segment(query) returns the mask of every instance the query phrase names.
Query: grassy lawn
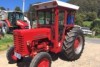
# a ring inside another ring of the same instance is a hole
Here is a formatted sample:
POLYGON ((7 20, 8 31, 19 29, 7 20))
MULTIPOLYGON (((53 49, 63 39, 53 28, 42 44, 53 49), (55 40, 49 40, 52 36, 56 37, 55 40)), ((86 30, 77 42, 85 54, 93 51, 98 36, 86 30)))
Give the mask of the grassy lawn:
POLYGON ((2 51, 6 49, 11 45, 13 44, 13 36, 10 34, 6 34, 0 41, 0 51, 2 51))
POLYGON ((96 38, 100 38, 100 34, 99 34, 94 37, 96 38))
POLYGON ((92 22, 93 21, 84 21, 83 24, 83 26, 90 27, 92 22))
POLYGON ((89 35, 85 35, 85 37, 94 38, 100 38, 100 34, 99 34, 95 36, 89 35))

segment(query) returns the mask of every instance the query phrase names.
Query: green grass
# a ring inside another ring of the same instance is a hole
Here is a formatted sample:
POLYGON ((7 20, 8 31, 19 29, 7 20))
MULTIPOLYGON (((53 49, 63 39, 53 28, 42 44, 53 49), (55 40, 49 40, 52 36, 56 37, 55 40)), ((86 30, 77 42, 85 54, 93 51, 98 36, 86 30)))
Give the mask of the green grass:
POLYGON ((84 21, 83 24, 83 26, 90 27, 92 22, 93 21, 84 21))
POLYGON ((11 45, 13 44, 13 36, 10 34, 6 34, 0 41, 0 51, 2 51, 6 49, 11 45))
POLYGON ((99 38, 100 38, 100 34, 99 34, 94 37, 99 38))
POLYGON ((100 34, 99 34, 95 36, 89 35, 85 35, 86 37, 93 38, 100 38, 100 34))

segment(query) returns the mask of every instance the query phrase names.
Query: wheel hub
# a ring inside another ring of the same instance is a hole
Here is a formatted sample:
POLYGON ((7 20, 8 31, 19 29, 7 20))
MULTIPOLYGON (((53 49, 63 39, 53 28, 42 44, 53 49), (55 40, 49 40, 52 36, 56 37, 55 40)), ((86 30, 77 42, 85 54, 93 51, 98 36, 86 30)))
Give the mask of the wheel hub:
POLYGON ((83 37, 79 36, 75 39, 74 45, 74 49, 76 54, 79 54, 81 52, 82 48, 82 38, 83 37))
POLYGON ((17 61, 17 58, 13 55, 11 56, 13 60, 17 61))
POLYGON ((74 49, 77 49, 79 45, 80 41, 80 40, 81 39, 77 38, 76 37, 74 45, 74 49))
POLYGON ((14 56, 14 53, 12 53, 11 56, 13 60, 17 61, 17 57, 14 56))
POLYGON ((43 59, 39 62, 39 63, 37 67, 49 67, 49 60, 45 58, 43 59))

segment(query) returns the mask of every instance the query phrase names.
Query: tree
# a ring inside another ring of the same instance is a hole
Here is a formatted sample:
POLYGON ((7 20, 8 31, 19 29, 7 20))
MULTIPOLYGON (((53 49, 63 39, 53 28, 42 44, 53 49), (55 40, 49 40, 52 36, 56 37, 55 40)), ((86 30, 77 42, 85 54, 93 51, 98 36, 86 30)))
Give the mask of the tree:
POLYGON ((91 30, 95 31, 97 33, 95 34, 100 34, 100 20, 97 19, 96 21, 95 19, 91 25, 91 30))
POLYGON ((97 13, 95 12, 88 12, 86 16, 86 20, 90 21, 94 21, 97 17, 97 13))
POLYGON ((100 17, 100 9, 99 8, 97 15, 99 19, 100 17))
POLYGON ((20 9, 21 8, 17 6, 15 9, 15 11, 23 11, 20 9))
POLYGON ((33 22, 36 18, 36 12, 32 5, 31 3, 28 11, 27 14, 28 19, 29 19, 32 27, 33 23, 32 20, 33 22))
POLYGON ((67 2, 80 6, 80 10, 78 11, 83 12, 98 12, 99 9, 97 8, 100 8, 100 0, 70 0, 67 2))
POLYGON ((86 15, 77 13, 76 15, 75 22, 77 25, 83 26, 83 22, 85 18, 85 16, 86 15))
POLYGON ((0 7, 1 10, 7 10, 3 7, 0 7))
POLYGON ((33 8, 32 4, 31 4, 28 11, 27 15, 30 20, 35 20, 35 13, 36 13, 34 8, 33 8))
MULTIPOLYGON (((96 12, 97 16, 100 16, 100 0, 70 0, 67 2, 80 6, 80 8, 78 12, 81 13, 88 14, 86 13, 92 12, 96 12)), ((92 13, 92 15, 93 15, 93 14, 92 13)))

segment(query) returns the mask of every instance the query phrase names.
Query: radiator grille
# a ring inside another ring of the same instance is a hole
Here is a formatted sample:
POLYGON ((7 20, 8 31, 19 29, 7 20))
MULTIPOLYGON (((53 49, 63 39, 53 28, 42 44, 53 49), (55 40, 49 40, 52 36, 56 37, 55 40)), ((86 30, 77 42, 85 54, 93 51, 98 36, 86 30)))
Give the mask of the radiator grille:
POLYGON ((24 52, 24 40, 23 36, 22 36, 17 33, 18 34, 14 34, 14 39, 15 51, 21 54, 24 52))

